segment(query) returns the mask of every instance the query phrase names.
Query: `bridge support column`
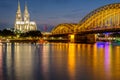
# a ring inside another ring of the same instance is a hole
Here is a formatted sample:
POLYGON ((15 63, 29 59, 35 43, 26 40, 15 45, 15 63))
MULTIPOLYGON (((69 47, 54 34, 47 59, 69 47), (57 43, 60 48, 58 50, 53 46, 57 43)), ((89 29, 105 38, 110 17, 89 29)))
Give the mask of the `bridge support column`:
POLYGON ((69 40, 70 42, 81 43, 95 43, 96 41, 96 35, 94 34, 86 34, 82 35, 76 34, 73 34, 69 35, 69 40))
POLYGON ((96 34, 88 34, 87 37, 87 42, 90 43, 95 43, 96 41, 96 37, 97 39, 96 34))
POLYGON ((76 35, 74 34, 70 34, 69 37, 69 41, 73 43, 75 42, 75 39, 76 35))

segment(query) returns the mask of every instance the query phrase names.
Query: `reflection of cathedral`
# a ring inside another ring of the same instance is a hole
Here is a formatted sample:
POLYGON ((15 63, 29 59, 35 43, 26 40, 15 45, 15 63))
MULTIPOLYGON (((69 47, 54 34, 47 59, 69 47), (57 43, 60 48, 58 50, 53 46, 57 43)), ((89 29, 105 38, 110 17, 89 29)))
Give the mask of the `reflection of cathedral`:
POLYGON ((25 5, 24 16, 24 21, 22 18, 21 10, 20 6, 20 2, 18 2, 18 9, 16 13, 15 28, 14 26, 15 30, 18 30, 22 32, 25 32, 33 30, 37 30, 37 27, 35 22, 31 21, 30 20, 30 16, 28 10, 27 5, 25 5))

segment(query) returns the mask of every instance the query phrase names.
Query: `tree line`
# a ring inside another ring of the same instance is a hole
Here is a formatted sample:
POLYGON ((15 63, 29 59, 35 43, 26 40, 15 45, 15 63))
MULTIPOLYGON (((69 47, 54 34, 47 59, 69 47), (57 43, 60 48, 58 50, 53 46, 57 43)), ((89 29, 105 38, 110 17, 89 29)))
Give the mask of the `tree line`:
POLYGON ((42 37, 41 31, 37 30, 38 31, 31 31, 23 33, 17 33, 11 30, 3 29, 5 30, 0 30, 0 36, 5 37, 11 36, 14 37, 18 35, 20 36, 18 37, 42 37))

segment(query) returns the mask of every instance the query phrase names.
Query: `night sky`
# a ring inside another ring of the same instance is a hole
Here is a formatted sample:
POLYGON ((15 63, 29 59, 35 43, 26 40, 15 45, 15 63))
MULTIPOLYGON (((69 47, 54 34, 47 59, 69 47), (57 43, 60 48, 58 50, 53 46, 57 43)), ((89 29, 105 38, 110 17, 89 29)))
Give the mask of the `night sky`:
MULTIPOLYGON (((115 3, 119 3, 120 1, 120 0, 19 0, 20 2, 21 4, 21 9, 23 13, 24 11, 24 5, 26 1, 27 3, 30 15, 31 20, 36 21, 38 27, 41 31, 43 30, 43 26, 49 26, 47 27, 55 26, 61 23, 77 23, 86 15, 93 10, 100 7, 105 5, 108 4, 115 3)), ((15 17, 17 9, 18 1, 18 0, 4 0, 0 0, 0 29, 3 29, 7 27, 13 27, 14 25, 15 17)))

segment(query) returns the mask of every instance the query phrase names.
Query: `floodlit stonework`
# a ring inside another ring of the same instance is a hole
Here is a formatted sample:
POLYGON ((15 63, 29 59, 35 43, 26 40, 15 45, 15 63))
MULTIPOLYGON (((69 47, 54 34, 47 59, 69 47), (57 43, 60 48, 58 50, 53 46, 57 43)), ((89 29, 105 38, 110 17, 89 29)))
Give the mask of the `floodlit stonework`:
POLYGON ((23 18, 25 19, 22 19, 21 9, 20 6, 20 2, 18 2, 18 9, 16 13, 16 18, 14 27, 16 31, 17 30, 18 30, 22 32, 26 32, 30 31, 37 30, 37 27, 35 22, 34 21, 30 21, 30 17, 26 3, 25 6, 24 14, 23 18))

